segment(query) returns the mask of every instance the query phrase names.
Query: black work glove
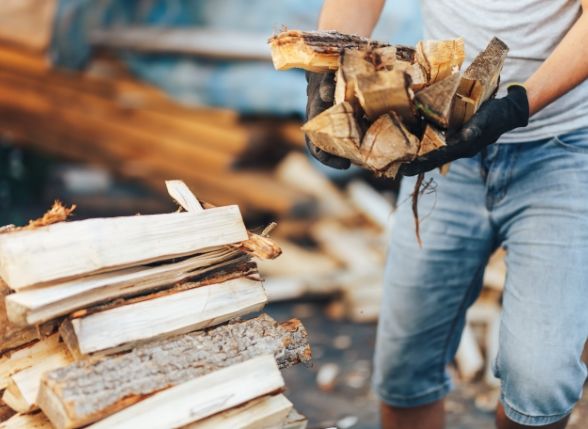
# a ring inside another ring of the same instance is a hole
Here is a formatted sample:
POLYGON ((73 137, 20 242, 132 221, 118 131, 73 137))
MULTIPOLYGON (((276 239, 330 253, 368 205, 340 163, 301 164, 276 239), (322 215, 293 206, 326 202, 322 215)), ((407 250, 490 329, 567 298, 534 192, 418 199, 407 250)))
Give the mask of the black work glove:
MULTIPOLYGON (((307 105, 306 109, 307 121, 321 113, 325 110, 333 106, 335 86, 335 76, 334 72, 320 73, 306 72, 307 86, 307 105)), ((333 168, 340 169, 346 169, 351 165, 349 160, 326 152, 315 146, 305 134, 306 144, 312 156, 324 164, 333 168)))
POLYGON ((456 159, 474 156, 487 146, 496 142, 501 135, 516 128, 527 126, 529 118, 529 107, 526 89, 521 85, 513 85, 508 88, 508 95, 499 99, 492 99, 485 102, 474 116, 464 125, 462 129, 447 138, 446 146, 428 153, 408 163, 402 165, 399 171, 400 175, 412 176, 432 170, 456 159))

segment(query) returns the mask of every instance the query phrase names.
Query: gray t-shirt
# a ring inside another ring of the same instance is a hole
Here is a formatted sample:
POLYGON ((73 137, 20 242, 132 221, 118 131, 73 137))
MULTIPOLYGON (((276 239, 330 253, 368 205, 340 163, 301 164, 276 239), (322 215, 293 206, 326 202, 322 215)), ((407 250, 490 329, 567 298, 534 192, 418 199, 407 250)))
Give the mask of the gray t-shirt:
MULTIPOLYGON (((507 84, 513 82, 524 82, 541 64, 549 55, 575 22, 581 13, 581 0, 421 0, 422 4, 425 38, 440 39, 463 37, 465 41, 466 58, 462 71, 487 44, 493 36, 497 36, 509 46, 510 50, 501 75, 501 86, 498 96, 505 95, 507 84)), ((588 127, 588 81, 585 82, 543 109, 531 118, 528 126, 506 134, 498 141, 506 143, 533 141, 563 134, 576 129, 588 127)), ((562 70, 567 65, 562 64, 562 70)))

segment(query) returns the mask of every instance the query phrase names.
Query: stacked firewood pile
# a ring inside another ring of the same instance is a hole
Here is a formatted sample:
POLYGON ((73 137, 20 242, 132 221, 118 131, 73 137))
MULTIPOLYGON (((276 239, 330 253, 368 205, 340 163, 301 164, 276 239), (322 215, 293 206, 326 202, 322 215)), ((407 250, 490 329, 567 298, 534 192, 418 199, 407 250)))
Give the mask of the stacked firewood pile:
POLYGON ((3 403, 18 413, 0 425, 4 429, 27 427, 50 428, 104 427, 185 428, 305 428, 306 420, 292 410, 292 405, 281 393, 285 388, 279 369, 311 360, 307 332, 296 318, 279 324, 265 313, 246 320, 239 317, 261 311, 268 300, 253 258, 271 260, 280 255, 281 249, 266 236, 247 232, 237 206, 214 207, 200 202, 182 181, 169 181, 166 187, 183 212, 153 215, 65 221, 71 210, 57 204, 42 218, 24 227, 5 226, 0 234, 0 275, 2 279, 2 332, 0 374, 3 403))
POLYGON ((492 39, 486 49, 479 54, 463 74, 459 73, 464 57, 464 43, 462 39, 420 41, 415 49, 371 41, 361 37, 331 32, 303 32, 290 29, 272 37, 270 42, 275 69, 284 70, 295 67, 314 72, 336 71, 335 104, 305 124, 303 129, 315 145, 325 151, 345 158, 382 176, 395 177, 402 164, 445 146, 446 134, 460 129, 484 102, 496 92, 500 73, 509 48, 497 38, 492 39))

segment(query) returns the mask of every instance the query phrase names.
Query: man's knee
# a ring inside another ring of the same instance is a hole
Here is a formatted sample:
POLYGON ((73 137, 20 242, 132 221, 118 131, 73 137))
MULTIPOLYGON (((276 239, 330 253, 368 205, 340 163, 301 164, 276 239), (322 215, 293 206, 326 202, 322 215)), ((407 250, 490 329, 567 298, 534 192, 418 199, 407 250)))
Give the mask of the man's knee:
POLYGON ((496 364, 496 372, 502 383, 502 393, 501 398, 506 414, 511 420, 524 425, 547 425, 558 421, 568 415, 581 396, 584 382, 586 378, 586 367, 575 353, 544 345, 536 349, 520 344, 513 347, 505 347, 500 351, 496 364))

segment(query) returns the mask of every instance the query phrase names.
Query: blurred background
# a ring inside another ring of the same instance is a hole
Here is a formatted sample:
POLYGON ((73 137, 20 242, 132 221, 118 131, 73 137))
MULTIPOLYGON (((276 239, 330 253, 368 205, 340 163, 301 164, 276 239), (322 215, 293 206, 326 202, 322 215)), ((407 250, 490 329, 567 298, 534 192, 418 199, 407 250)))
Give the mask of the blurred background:
MULTIPOLYGON (((279 225, 272 235, 285 250, 282 258, 260 266, 272 302, 268 312, 281 320, 293 315, 303 320, 311 336, 315 361, 313 368, 291 368, 284 373, 295 407, 310 418, 310 427, 377 428, 377 400, 370 390, 371 360, 379 307, 387 239, 394 229, 394 208, 407 201, 396 201, 397 182, 377 179, 357 169, 340 172, 324 168, 306 156, 301 126, 306 100, 304 73, 298 70, 276 73, 272 66, 266 38, 283 27, 313 30, 320 10, 321 0, 135 0, 1 0, 0 5, 0 224, 22 224, 41 215, 55 199, 78 206, 75 218, 157 213, 176 210, 163 186, 166 179, 183 179, 199 198, 218 205, 239 204, 250 228, 255 229, 275 220, 279 225)), ((467 327, 453 371, 457 387, 448 402, 450 428, 491 428, 498 390, 488 365, 496 350, 501 291, 505 273, 502 253, 497 253, 488 267, 483 295, 469 312, 467 327)), ((412 0, 389 0, 374 38, 413 46, 421 37, 419 3, 412 0)), ((580 407, 573 420, 579 422, 585 407, 580 407)))

